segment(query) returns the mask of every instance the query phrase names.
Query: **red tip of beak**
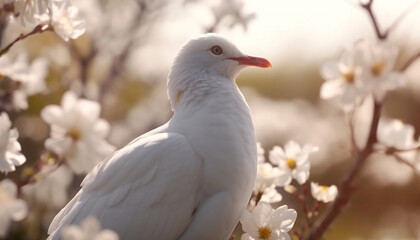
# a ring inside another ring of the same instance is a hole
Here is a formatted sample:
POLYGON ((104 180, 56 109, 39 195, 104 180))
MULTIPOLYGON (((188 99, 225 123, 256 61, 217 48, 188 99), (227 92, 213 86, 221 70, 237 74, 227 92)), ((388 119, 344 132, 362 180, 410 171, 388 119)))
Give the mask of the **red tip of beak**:
POLYGON ((266 68, 270 68, 272 67, 271 63, 267 60, 263 58, 248 56, 243 56, 245 57, 228 58, 235 61, 236 61, 241 65, 255 66, 258 67, 266 68))

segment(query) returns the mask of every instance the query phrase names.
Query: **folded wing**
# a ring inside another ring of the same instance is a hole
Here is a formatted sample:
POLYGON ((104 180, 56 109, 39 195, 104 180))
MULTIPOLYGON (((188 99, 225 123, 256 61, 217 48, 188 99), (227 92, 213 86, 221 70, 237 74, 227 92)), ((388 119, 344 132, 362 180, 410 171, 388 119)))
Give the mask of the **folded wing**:
POLYGON ((113 155, 92 170, 82 183, 82 189, 54 219, 49 228, 50 239, 60 239, 61 231, 66 225, 78 224, 91 214, 100 220, 102 228, 110 229, 118 233, 121 239, 175 239, 180 236, 191 220, 196 204, 196 194, 202 167, 201 159, 195 154, 186 138, 178 133, 159 133, 140 138, 114 153, 113 155))

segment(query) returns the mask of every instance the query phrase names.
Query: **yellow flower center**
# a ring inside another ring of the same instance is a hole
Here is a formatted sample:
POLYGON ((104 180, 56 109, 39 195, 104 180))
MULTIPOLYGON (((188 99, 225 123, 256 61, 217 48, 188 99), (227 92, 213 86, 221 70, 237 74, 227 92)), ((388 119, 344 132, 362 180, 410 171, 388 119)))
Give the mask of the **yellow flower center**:
POLYGON ((289 158, 286 160, 286 164, 288 168, 292 170, 296 168, 296 162, 293 158, 289 158))
POLYGON ((385 62, 381 61, 382 62, 378 62, 373 65, 372 64, 371 70, 372 74, 376 76, 378 76, 382 74, 385 69, 386 65, 385 62))
POLYGON ((324 185, 320 185, 321 190, 325 192, 327 192, 329 188, 329 187, 324 185))
POLYGON ((349 84, 353 84, 355 79, 355 75, 353 71, 349 71, 351 72, 343 73, 342 76, 347 83, 349 84))
POLYGON ((80 138, 81 140, 82 134, 80 130, 76 128, 73 128, 69 130, 67 134, 75 141, 79 140, 80 138))
POLYGON ((266 240, 270 238, 271 234, 271 230, 269 228, 265 227, 260 227, 258 230, 259 235, 259 239, 261 239, 266 240))

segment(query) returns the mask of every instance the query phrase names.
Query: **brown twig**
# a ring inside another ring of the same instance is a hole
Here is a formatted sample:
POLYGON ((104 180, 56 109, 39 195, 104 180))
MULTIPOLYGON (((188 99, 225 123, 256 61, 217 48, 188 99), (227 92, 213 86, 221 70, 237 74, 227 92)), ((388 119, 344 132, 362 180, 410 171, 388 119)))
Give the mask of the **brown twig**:
POLYGON ((325 232, 334 220, 338 217, 342 210, 347 204, 350 198, 350 196, 353 190, 353 185, 356 177, 362 168, 367 159, 373 152, 373 147, 376 142, 377 144, 377 131, 380 117, 381 113, 381 104, 375 102, 373 108, 373 112, 372 121, 370 126, 369 135, 365 147, 361 150, 357 150, 355 156, 355 160, 351 169, 347 176, 343 180, 340 186, 339 192, 335 200, 332 204, 327 210, 325 214, 314 226, 311 230, 306 240, 313 240, 320 239, 325 232))
POLYGON ((20 181, 17 183, 18 193, 20 193, 22 188, 28 184, 32 184, 40 180, 40 179, 37 177, 41 175, 43 177, 42 179, 46 178, 47 177, 54 172, 61 166, 64 164, 64 159, 61 158, 55 163, 54 168, 50 169, 47 171, 41 173, 45 165, 45 164, 42 160, 42 159, 37 161, 35 169, 36 172, 30 175, 26 176, 20 181))
POLYGON ((406 165, 416 172, 416 173, 418 172, 418 168, 412 163, 404 159, 400 156, 397 154, 392 154, 393 157, 399 162, 406 165))
POLYGON ((7 46, 0 50, 0 57, 9 51, 11 47, 19 41, 24 39, 30 36, 35 34, 40 33, 47 31, 52 31, 53 29, 50 25, 46 24, 39 24, 30 32, 26 34, 22 34, 13 41, 7 45, 7 46))
POLYGON ((71 40, 67 42, 66 43, 70 50, 71 55, 73 56, 79 65, 80 69, 79 73, 79 77, 82 84, 83 88, 82 87, 81 97, 86 97, 86 93, 85 91, 87 83, 89 77, 88 75, 89 69, 93 61, 97 55, 98 54, 98 50, 92 40, 90 43, 90 50, 87 54, 83 54, 75 44, 76 43, 72 40, 71 40))
POLYGON ((377 38, 380 40, 386 39, 387 35, 381 32, 377 21, 372 9, 373 0, 370 0, 366 3, 360 3, 360 6, 364 9, 365 9, 369 16, 373 25, 377 38))
POLYGON ((420 51, 418 52, 407 60, 407 62, 401 67, 400 71, 403 72, 407 70, 416 60, 420 58, 420 51))
POLYGON ((420 146, 414 146, 416 147, 406 148, 408 149, 403 149, 392 147, 386 147, 385 149, 377 151, 380 152, 387 155, 392 155, 396 153, 407 152, 412 151, 416 151, 420 150, 420 146))

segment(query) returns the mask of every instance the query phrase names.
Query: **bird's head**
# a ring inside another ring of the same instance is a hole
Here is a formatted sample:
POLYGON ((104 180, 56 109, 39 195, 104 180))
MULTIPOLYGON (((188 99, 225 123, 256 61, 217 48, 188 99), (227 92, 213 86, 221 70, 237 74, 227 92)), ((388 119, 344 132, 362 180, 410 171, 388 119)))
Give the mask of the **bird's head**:
POLYGON ((173 110, 180 95, 189 85, 198 80, 202 81, 204 76, 220 76, 228 80, 234 81, 239 72, 247 66, 253 66, 266 68, 271 67, 271 63, 267 60, 263 58, 248 56, 240 51, 230 42, 223 38, 213 34, 205 34, 205 35, 189 41, 179 52, 172 65, 168 78, 168 93, 173 110))

